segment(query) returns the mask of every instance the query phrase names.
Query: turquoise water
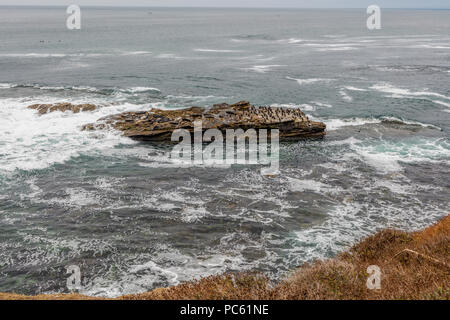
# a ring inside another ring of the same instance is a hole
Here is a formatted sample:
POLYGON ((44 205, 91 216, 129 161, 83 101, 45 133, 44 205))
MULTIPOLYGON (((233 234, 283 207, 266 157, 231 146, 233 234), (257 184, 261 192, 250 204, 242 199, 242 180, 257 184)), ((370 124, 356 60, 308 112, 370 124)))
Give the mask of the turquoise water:
POLYGON ((80 265, 84 294, 112 296, 145 291, 224 271, 261 270, 276 279, 304 261, 332 256, 363 237, 385 227, 416 229, 428 225, 448 213, 450 156, 450 11, 383 10, 383 30, 368 31, 365 10, 107 9, 82 8, 82 30, 70 31, 65 28, 65 8, 0 8, 0 290, 27 293, 67 292, 65 266, 80 265), (327 136, 323 140, 281 143, 280 175, 274 178, 262 177, 258 166, 223 168, 172 168, 165 166, 167 146, 134 142, 113 131, 87 133, 79 128, 104 116, 125 111, 201 106, 247 99, 254 104, 299 107, 312 118, 327 123, 327 136), (78 114, 56 112, 39 117, 29 104, 61 102, 90 103, 106 106, 95 111, 78 114))

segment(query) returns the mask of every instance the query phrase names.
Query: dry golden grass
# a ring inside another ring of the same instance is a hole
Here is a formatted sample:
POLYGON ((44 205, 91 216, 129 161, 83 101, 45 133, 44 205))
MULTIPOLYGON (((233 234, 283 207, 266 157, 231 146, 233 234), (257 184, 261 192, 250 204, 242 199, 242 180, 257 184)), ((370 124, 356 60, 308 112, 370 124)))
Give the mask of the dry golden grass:
MULTIPOLYGON (((219 275, 188 282, 169 288, 160 288, 147 293, 122 296, 117 299, 130 300, 168 300, 191 299, 222 300, 241 299, 245 300, 274 299, 292 300, 331 299, 450 299, 450 270, 449 266, 450 234, 450 216, 447 216, 436 224, 421 231, 411 233, 395 230, 385 230, 365 239, 351 248, 348 252, 341 253, 336 258, 304 265, 293 271, 290 276, 276 285, 271 285, 269 280, 262 275, 249 273, 219 275), (380 290, 370 290, 365 286, 368 276, 366 272, 368 265, 378 265, 382 273, 380 290)), ((0 294, 0 299, 93 299, 80 295, 45 295, 30 297, 11 294, 0 294)))

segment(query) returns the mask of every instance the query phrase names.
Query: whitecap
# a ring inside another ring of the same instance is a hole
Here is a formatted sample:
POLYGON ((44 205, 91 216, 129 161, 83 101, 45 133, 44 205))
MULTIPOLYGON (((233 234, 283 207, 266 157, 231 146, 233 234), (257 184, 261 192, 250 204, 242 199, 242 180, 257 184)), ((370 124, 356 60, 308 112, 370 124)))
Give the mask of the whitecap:
POLYGON ((417 48, 434 49, 450 49, 450 46, 435 45, 423 44, 421 45, 415 45, 410 47, 413 48, 417 48))
POLYGON ((14 88, 16 85, 8 83, 0 83, 0 89, 7 89, 14 88))
POLYGON ((351 118, 347 119, 325 119, 320 121, 323 121, 326 125, 327 131, 332 131, 337 130, 343 127, 354 126, 360 126, 368 124, 372 124, 381 123, 381 119, 367 118, 351 118))
POLYGON ((68 87, 72 90, 80 91, 95 92, 99 92, 100 90, 98 88, 89 86, 74 86, 72 87, 68 87))
POLYGON ((303 111, 313 111, 316 109, 315 106, 314 106, 310 104, 301 104, 288 103, 284 104, 271 104, 271 107, 291 108, 299 108, 303 111))
POLYGON ((340 96, 341 94, 342 99, 348 102, 352 102, 353 101, 353 97, 350 96, 345 90, 346 89, 341 89, 339 92, 340 96))
POLYGON ((68 101, 62 101, 47 97, 38 98, 0 99, 0 126, 2 130, 0 141, 2 145, 2 156, 0 160, 1 171, 11 172, 17 169, 25 170, 44 169, 57 163, 63 163, 81 154, 100 154, 105 150, 109 150, 120 144, 135 144, 134 140, 124 137, 117 131, 86 132, 81 130, 82 125, 95 122, 100 118, 109 115, 127 111, 149 110, 149 105, 138 105, 126 103, 109 106, 92 111, 75 114, 68 112, 55 112, 39 116, 35 110, 26 109, 28 105, 40 103, 50 103, 63 102, 100 104, 105 100, 89 99, 84 99, 68 101), (97 139, 100 134, 101 139, 97 139))
POLYGON ((312 101, 311 103, 315 104, 316 106, 321 107, 332 108, 333 106, 333 105, 326 103, 312 101))
MULTIPOLYGON (((372 206, 367 203, 355 201, 351 192, 348 197, 349 201, 345 203, 335 206, 332 210, 328 211, 326 219, 322 222, 300 231, 294 231, 297 242, 294 252, 296 256, 301 256, 303 262, 325 257, 348 249, 356 242, 362 238, 370 235, 382 228, 399 228, 407 230, 416 230, 430 224, 430 221, 434 221, 442 216, 441 210, 432 205, 426 205, 424 209, 417 211, 416 206, 396 206, 379 201, 377 206, 372 206), (427 212, 426 216, 422 212, 427 212)), ((402 196, 402 190, 393 185, 386 185, 387 188, 391 187, 393 192, 400 191, 400 196, 402 196)), ((410 195, 405 194, 407 202, 411 203, 410 195)))
POLYGON ((450 103, 445 102, 437 100, 433 100, 434 103, 448 107, 450 107, 450 103))
POLYGON ((409 125, 421 126, 425 128, 434 128, 432 129, 442 130, 440 127, 430 124, 420 122, 411 120, 406 120, 406 119, 389 116, 384 116, 380 118, 382 121, 383 122, 395 122, 404 124, 409 125))
POLYGON ((442 94, 433 92, 425 91, 415 91, 415 92, 408 89, 400 88, 399 88, 387 83, 381 83, 371 86, 370 89, 380 92, 387 93, 388 93, 400 96, 408 96, 419 97, 430 96, 450 100, 450 97, 446 96, 442 94))
POLYGON ((124 92, 139 93, 150 92, 154 91, 159 92, 161 91, 157 88, 151 87, 133 87, 126 89, 121 89, 120 91, 124 92))
POLYGON ((259 73, 265 73, 269 71, 272 71, 272 69, 278 67, 282 67, 286 65, 257 65, 247 68, 243 68, 243 70, 253 71, 259 73))
POLYGON ((396 172, 404 171, 399 162, 411 163, 424 162, 438 163, 443 162, 449 163, 450 155, 450 144, 444 139, 411 139, 400 141, 381 141, 377 143, 356 143, 351 145, 354 150, 364 159, 366 163, 383 173, 396 172))
POLYGON ((335 79, 317 78, 311 78, 301 79, 289 77, 286 77, 286 79, 295 81, 300 85, 307 85, 316 83, 321 82, 328 82, 335 81, 335 79))
POLYGON ((198 52, 202 52, 219 53, 235 53, 242 52, 241 50, 237 50, 221 49, 202 49, 198 48, 200 49, 194 49, 194 51, 198 52))
POLYGON ((338 51, 347 51, 356 50, 359 48, 351 47, 333 47, 329 48, 320 48, 315 50, 321 52, 338 51))
POLYGON ((146 51, 132 51, 128 52, 124 52, 120 54, 122 55, 145 55, 152 54, 152 52, 146 51))
POLYGON ((325 48, 323 49, 330 48, 338 48, 336 49, 343 48, 347 48, 352 46, 354 44, 352 43, 306 43, 308 44, 304 44, 304 46, 314 47, 325 48))
POLYGON ((291 191, 298 192, 312 191, 317 193, 330 192, 338 192, 339 188, 323 183, 322 182, 310 179, 301 179, 303 180, 287 177, 286 176, 287 181, 289 184, 289 188, 291 191))
POLYGON ((417 121, 407 120, 395 117, 389 116, 384 116, 379 118, 351 118, 329 119, 315 119, 325 123, 328 131, 332 131, 337 130, 344 127, 355 126, 362 126, 368 124, 377 124, 387 122, 394 122, 407 125, 412 125, 421 126, 425 128, 431 128, 441 130, 441 128, 437 126, 431 124, 423 123, 417 121))
POLYGON ((29 58, 54 58, 52 57, 60 58, 68 56, 66 55, 68 54, 58 53, 10 53, 8 54, 0 54, 0 56, 5 57, 10 57, 29 58))
POLYGON ((376 188, 387 188, 391 192, 397 194, 407 195, 413 193, 413 191, 410 185, 407 185, 398 183, 388 180, 380 180, 382 179, 375 181, 374 186, 376 188))
POLYGON ((180 60, 185 58, 172 53, 163 53, 156 56, 156 57, 160 59, 169 59, 180 60))

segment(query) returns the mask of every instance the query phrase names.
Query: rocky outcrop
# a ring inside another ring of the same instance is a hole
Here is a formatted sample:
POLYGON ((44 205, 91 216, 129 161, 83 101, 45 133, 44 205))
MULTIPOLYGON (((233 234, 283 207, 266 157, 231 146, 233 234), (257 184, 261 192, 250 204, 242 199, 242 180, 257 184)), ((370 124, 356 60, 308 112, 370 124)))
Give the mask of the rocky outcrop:
POLYGON ((57 103, 55 104, 35 104, 28 107, 29 109, 33 109, 38 111, 41 115, 52 112, 59 111, 63 112, 68 111, 72 111, 73 113, 77 113, 87 111, 92 111, 94 110, 98 107, 92 104, 80 104, 76 105, 69 103, 57 103))
POLYGON ((112 128, 122 131, 125 136, 139 140, 164 141, 170 141, 172 132, 177 129, 184 129, 194 132, 194 121, 202 121, 202 130, 217 129, 224 131, 228 129, 279 129, 281 138, 302 138, 321 137, 325 135, 325 123, 311 121, 300 109, 276 107, 259 107, 253 106, 248 102, 239 102, 233 105, 223 104, 218 104, 208 108, 192 107, 187 109, 171 110, 152 109, 144 112, 127 112, 102 118, 97 123, 85 125, 82 130, 90 130, 112 128))

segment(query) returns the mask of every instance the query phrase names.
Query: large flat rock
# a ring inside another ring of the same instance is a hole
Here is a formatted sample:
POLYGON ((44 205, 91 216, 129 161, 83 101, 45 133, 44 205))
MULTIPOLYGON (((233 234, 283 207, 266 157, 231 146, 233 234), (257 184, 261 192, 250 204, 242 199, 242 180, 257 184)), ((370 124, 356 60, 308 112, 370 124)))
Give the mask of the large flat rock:
POLYGON ((69 103, 56 103, 54 104, 36 104, 28 106, 29 109, 33 109, 38 111, 40 115, 46 114, 52 112, 59 111, 63 112, 70 111, 74 113, 76 113, 88 111, 92 111, 98 108, 96 106, 92 104, 79 104, 77 105, 69 103))
POLYGON ((235 104, 218 104, 208 108, 192 107, 187 109, 171 110, 152 109, 144 112, 125 112, 100 119, 97 123, 85 125, 82 130, 91 130, 111 128, 122 131, 125 136, 138 140, 161 141, 170 141, 172 132, 177 129, 184 129, 194 132, 194 121, 202 121, 202 130, 218 129, 224 132, 228 129, 279 129, 280 138, 315 138, 325 136, 325 123, 312 121, 298 108, 268 107, 259 107, 253 106, 248 102, 243 101, 235 104))

